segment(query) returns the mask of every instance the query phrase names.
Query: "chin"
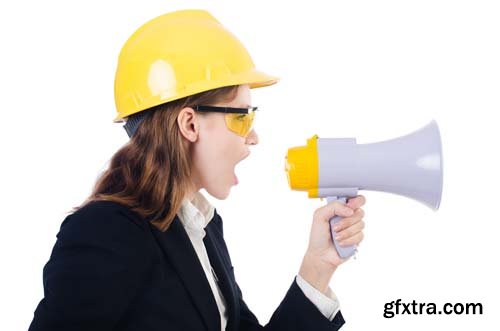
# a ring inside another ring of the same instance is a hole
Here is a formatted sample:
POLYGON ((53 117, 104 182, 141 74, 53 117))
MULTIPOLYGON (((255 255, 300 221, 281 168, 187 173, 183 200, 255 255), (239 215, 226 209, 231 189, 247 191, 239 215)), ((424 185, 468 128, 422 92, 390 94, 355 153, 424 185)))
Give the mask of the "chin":
POLYGON ((230 191, 230 187, 226 189, 208 189, 207 187, 206 191, 213 197, 219 200, 225 200, 229 195, 230 191))

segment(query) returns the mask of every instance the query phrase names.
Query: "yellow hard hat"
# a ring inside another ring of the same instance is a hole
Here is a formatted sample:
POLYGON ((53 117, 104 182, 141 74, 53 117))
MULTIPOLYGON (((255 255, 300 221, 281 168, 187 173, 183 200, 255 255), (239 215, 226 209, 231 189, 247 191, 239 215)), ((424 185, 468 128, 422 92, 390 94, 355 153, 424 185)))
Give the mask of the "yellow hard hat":
POLYGON ((212 89, 233 85, 247 84, 252 88, 267 86, 278 82, 278 78, 256 70, 249 53, 239 40, 208 12, 204 10, 181 10, 159 16, 144 24, 131 35, 124 45, 119 55, 114 84, 115 102, 118 115, 113 122, 123 122, 123 118, 154 106, 212 89))

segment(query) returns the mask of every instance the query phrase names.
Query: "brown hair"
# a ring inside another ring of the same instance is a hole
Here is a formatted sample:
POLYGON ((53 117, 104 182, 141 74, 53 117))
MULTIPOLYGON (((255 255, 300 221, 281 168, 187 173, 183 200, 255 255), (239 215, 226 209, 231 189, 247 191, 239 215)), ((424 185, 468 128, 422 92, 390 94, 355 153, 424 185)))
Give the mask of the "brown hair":
POLYGON ((220 102, 229 102, 235 98, 237 91, 238 85, 233 85, 203 92, 147 109, 148 113, 131 139, 112 156, 109 166, 98 178, 89 197, 79 206, 73 208, 70 212, 74 212, 93 201, 113 201, 129 207, 133 211, 145 218, 152 217, 152 223, 163 232, 169 227, 181 205, 187 189, 191 184, 191 175, 190 142, 184 139, 180 132, 177 122, 178 115, 183 108, 197 104, 203 104, 208 105, 220 102))

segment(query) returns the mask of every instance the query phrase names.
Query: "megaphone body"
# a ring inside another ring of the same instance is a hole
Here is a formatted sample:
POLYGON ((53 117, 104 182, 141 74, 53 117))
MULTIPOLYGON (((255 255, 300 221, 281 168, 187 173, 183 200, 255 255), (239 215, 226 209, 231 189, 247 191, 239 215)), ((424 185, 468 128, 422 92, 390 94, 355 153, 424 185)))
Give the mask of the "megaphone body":
MULTIPOLYGON (((366 144, 357 144, 355 138, 320 138, 316 135, 307 140, 307 146, 294 147, 289 149, 285 160, 285 168, 289 185, 294 190, 307 191, 310 198, 327 198, 327 203, 337 200, 346 203, 348 198, 357 196, 359 190, 370 190, 387 192, 405 196, 418 201, 435 210, 439 208, 442 193, 443 179, 442 149, 439 129, 436 121, 431 121, 428 125, 408 135, 382 142, 366 144)), ((353 255, 356 251, 356 245, 344 247, 340 246, 335 239, 336 235, 333 229, 333 225, 342 219, 338 215, 330 219, 330 229, 333 241, 340 257, 345 258, 353 255)))

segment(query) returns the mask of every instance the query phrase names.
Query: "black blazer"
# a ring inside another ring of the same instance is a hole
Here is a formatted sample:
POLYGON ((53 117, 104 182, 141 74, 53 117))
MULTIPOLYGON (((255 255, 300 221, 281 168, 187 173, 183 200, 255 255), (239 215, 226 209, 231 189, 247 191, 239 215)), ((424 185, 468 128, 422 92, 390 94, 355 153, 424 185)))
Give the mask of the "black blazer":
MULTIPOLYGON (((165 331, 173 330, 192 331, 202 330, 220 331, 220 317, 214 297, 199 260, 186 232, 177 216, 167 231, 162 232, 149 222, 127 207, 111 201, 94 202, 67 216, 63 221, 49 260, 43 270, 44 297, 37 306, 29 330, 64 331, 81 330, 91 331, 112 330, 165 331)), ((231 261, 223 236, 223 225, 221 217, 215 211, 213 219, 205 229, 206 235, 204 241, 211 264, 218 278, 218 282, 228 307, 228 324, 226 330, 337 330, 345 323, 340 311, 331 322, 305 296, 294 279, 284 298, 266 326, 261 326, 256 317, 247 306, 235 278, 231 261)))

